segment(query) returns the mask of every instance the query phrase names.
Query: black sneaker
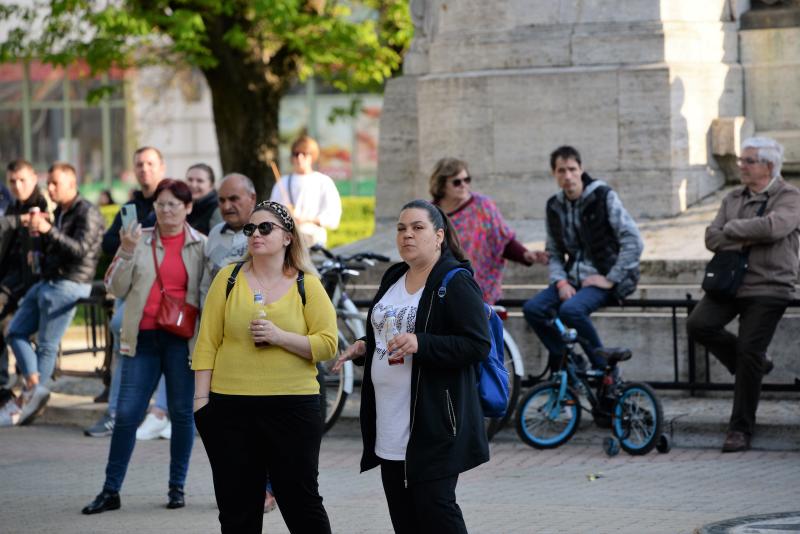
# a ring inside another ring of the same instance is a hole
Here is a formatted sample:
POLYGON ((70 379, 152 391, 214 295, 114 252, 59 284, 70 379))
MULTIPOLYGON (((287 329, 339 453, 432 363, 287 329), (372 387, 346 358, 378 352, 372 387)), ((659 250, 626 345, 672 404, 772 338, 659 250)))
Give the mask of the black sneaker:
POLYGON ((84 430, 84 435, 90 437, 108 437, 112 435, 115 423, 115 419, 106 412, 94 425, 84 430))

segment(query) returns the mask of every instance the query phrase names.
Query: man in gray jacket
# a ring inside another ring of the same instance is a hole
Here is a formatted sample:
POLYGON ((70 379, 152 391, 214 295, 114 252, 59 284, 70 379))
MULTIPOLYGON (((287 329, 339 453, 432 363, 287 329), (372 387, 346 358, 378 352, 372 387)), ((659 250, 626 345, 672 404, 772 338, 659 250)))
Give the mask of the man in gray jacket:
POLYGON ((800 233, 800 191, 780 177, 784 148, 774 140, 762 137, 746 139, 742 145, 742 155, 738 160, 743 186, 727 194, 714 220, 706 229, 705 238, 706 247, 713 252, 749 248, 748 267, 735 298, 726 300, 704 296, 687 320, 687 332, 696 341, 704 345, 735 377, 733 410, 722 452, 736 452, 749 449, 751 437, 754 431, 762 378, 773 366, 765 354, 778 323, 791 299, 798 274, 798 245, 800 233), (739 316, 738 335, 728 332, 724 326, 739 316))
POLYGON ((614 299, 620 300, 634 291, 639 280, 639 261, 644 246, 636 224, 623 206, 617 194, 607 185, 583 172, 580 155, 574 147, 562 146, 550 155, 551 170, 561 190, 548 200, 546 208, 547 239, 546 250, 549 255, 549 286, 522 306, 524 315, 549 352, 551 366, 559 361, 565 348, 560 336, 550 322, 555 312, 566 325, 576 329, 583 348, 594 368, 603 368, 605 362, 595 351, 602 343, 590 319, 590 314, 614 299))

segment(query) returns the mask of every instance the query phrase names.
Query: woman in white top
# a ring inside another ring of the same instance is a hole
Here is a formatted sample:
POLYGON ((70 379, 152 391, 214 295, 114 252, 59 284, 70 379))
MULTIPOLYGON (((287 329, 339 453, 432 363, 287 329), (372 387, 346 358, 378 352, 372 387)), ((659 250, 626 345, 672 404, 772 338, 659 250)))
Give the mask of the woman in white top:
POLYGON ((287 176, 282 176, 272 189, 270 200, 281 203, 289 208, 297 224, 299 232, 308 247, 314 244, 325 245, 327 240, 327 229, 334 230, 339 226, 342 210, 340 197, 334 182, 329 176, 313 170, 313 165, 319 157, 319 144, 310 136, 301 136, 291 145, 293 172, 287 176))
POLYGON ((403 261, 388 269, 370 308, 365 339, 358 340, 340 356, 337 367, 349 359, 364 366, 361 394, 360 418, 364 448, 361 464, 362 471, 379 466, 394 531, 401 534, 453 534, 467 531, 455 494, 459 474, 489 460, 489 451, 476 384, 475 365, 486 358, 490 348, 489 329, 481 294, 451 223, 440 209, 425 200, 415 200, 403 206, 397 225, 396 245, 403 261), (444 277, 456 270, 445 291, 440 290, 444 277))

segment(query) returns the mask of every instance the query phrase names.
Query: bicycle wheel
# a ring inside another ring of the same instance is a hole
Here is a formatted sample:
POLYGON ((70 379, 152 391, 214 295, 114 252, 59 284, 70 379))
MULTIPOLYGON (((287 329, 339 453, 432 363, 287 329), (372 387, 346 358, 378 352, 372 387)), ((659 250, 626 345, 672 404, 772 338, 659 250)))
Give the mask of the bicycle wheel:
POLYGON ((550 382, 536 385, 520 402, 516 418, 517 433, 526 444, 538 449, 547 449, 557 447, 565 443, 573 436, 579 425, 581 417, 581 408, 577 392, 572 388, 568 386, 563 399, 559 399, 560 386, 556 383, 550 382))
POLYGON ((342 411, 346 401, 348 394, 345 388, 345 371, 334 372, 331 370, 338 358, 339 354, 346 349, 348 345, 340 334, 338 342, 338 347, 336 356, 332 359, 318 364, 318 380, 320 383, 321 408, 323 413, 323 419, 324 423, 323 432, 327 432, 335 423, 342 411))
POLYGON ((614 406, 612 428, 614 435, 619 439, 622 449, 632 455, 644 455, 653 449, 662 433, 663 419, 663 411, 660 401, 651 387, 644 383, 631 382, 624 385, 621 390, 614 406))
POLYGON ((521 380, 520 376, 516 373, 514 361, 508 343, 504 342, 504 363, 509 375, 509 397, 507 409, 505 415, 501 418, 486 418, 486 427, 487 437, 490 441, 498 431, 504 428, 513 415, 514 408, 517 404, 520 392, 521 380))

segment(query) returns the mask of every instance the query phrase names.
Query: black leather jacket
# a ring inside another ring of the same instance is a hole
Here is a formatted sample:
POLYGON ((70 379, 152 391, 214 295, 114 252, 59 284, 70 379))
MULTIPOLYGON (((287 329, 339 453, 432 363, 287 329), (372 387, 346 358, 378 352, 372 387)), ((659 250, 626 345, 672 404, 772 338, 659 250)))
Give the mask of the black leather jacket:
POLYGON ((105 221, 97 207, 87 200, 79 196, 64 213, 59 205, 53 215, 53 226, 47 234, 42 234, 42 278, 46 280, 56 280, 65 279, 82 283, 90 283, 94 277, 100 253, 105 221))
POLYGON ((17 199, 0 219, 0 291, 9 295, 9 302, 15 302, 21 298, 30 286, 38 280, 38 276, 33 274, 27 260, 28 252, 38 246, 39 238, 31 238, 26 230, 20 223, 19 215, 27 213, 33 207, 37 207, 45 214, 48 210, 47 202, 38 186, 26 201, 21 202, 17 199))

